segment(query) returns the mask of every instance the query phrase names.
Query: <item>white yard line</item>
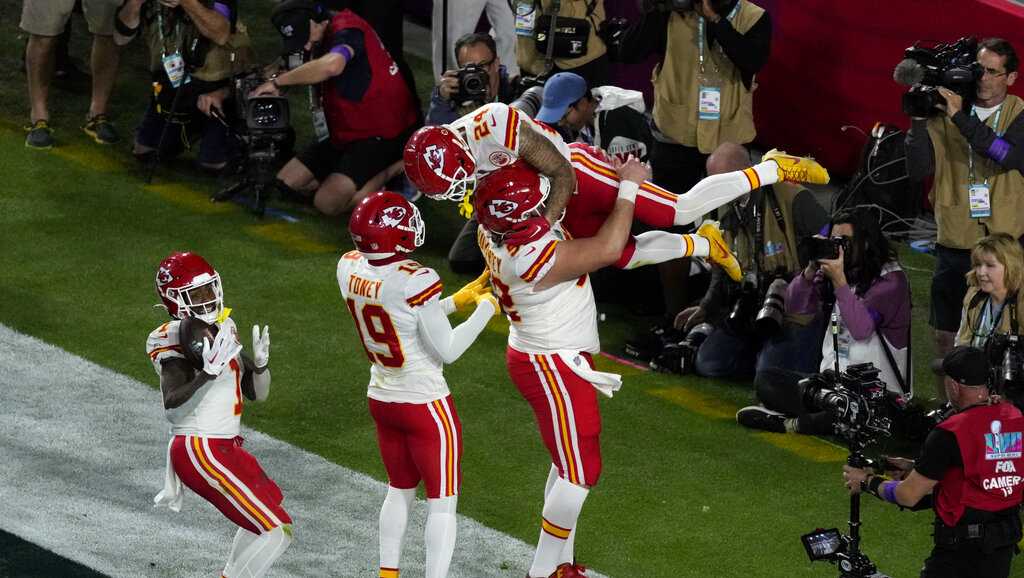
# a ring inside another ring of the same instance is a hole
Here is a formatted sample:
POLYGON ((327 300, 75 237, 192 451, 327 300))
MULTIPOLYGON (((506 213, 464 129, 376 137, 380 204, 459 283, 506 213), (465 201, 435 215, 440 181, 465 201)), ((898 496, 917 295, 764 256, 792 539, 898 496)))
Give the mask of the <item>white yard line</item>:
MULTIPOLYGON (((158 392, 142 383, 0 325, 0 528, 98 571, 114 576, 215 576, 223 568, 235 527, 210 505, 187 490, 181 513, 152 508, 152 497, 162 486, 167 430, 158 392)), ((295 521, 295 542, 270 572, 270 576, 375 577, 377 568, 377 515, 386 485, 257 431, 243 428, 246 445, 283 489, 286 508, 295 521)), ((532 546, 460 515, 456 551, 450 576, 469 578, 523 576, 532 556, 532 546)), ((418 500, 410 519, 403 556, 403 577, 422 576, 425 505, 418 500)))

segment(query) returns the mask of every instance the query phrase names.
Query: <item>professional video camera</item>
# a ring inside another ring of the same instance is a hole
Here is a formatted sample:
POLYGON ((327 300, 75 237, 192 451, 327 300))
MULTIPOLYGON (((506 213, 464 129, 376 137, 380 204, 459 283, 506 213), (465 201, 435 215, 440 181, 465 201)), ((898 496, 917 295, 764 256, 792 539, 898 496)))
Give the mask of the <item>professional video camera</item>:
POLYGON ((273 183, 278 165, 291 150, 294 140, 294 133, 290 125, 290 107, 287 97, 269 95, 249 96, 252 91, 266 81, 258 69, 234 79, 237 126, 231 126, 223 118, 217 117, 227 125, 241 146, 242 152, 242 161, 239 172, 244 176, 241 181, 212 195, 211 200, 218 202, 232 198, 244 190, 251 188, 254 195, 253 213, 264 216, 268 193, 268 187, 273 183))
POLYGON ((482 105, 488 101, 487 91, 489 84, 489 76, 486 68, 477 64, 468 64, 457 70, 458 89, 451 97, 456 106, 465 106, 469 104, 482 105))
POLYGON ((697 354, 700 347, 714 329, 712 325, 705 323, 701 323, 692 328, 681 342, 667 344, 661 351, 650 363, 650 367, 656 371, 676 373, 687 375, 695 372, 697 354))
POLYGON ((977 39, 966 37, 951 43, 937 45, 933 48, 920 47, 918 42, 904 51, 904 58, 896 67, 893 74, 894 81, 912 87, 909 91, 902 96, 902 107, 905 114, 915 117, 925 117, 938 115, 942 111, 936 107, 945 103, 945 99, 939 94, 937 88, 942 86, 961 96, 966 110, 976 97, 976 84, 983 74, 982 67, 976 62, 977 54, 977 39))

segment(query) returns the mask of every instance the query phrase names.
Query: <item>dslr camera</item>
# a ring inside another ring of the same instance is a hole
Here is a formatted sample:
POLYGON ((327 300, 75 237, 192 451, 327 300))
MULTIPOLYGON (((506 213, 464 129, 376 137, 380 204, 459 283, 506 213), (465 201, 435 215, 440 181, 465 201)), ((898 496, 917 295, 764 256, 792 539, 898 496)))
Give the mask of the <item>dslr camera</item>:
POLYGON ((695 373, 697 353, 701 345, 713 331, 713 326, 707 323, 701 323, 692 328, 683 340, 676 343, 668 343, 662 350, 650 363, 651 368, 657 371, 676 373, 684 375, 695 373))
POLYGON ((489 86, 489 76, 486 68, 476 64, 468 64, 457 70, 458 89, 452 96, 452 100, 455 105, 460 107, 470 104, 482 105, 488 101, 487 91, 489 86))
POLYGON ((1024 406, 1024 342, 1019 335, 994 334, 988 340, 986 348, 993 371, 992 381, 997 391, 1019 408, 1024 406))
POLYGON ((826 259, 834 260, 839 258, 841 247, 844 253, 849 253, 849 243, 847 237, 836 237, 824 238, 817 236, 803 238, 803 248, 811 261, 815 261, 826 259))
POLYGON ((982 66, 976 61, 978 47, 977 39, 966 37, 951 43, 939 44, 932 48, 923 48, 917 43, 904 51, 904 58, 897 66, 893 75, 897 82, 911 86, 910 90, 902 96, 902 108, 904 113, 913 117, 923 117, 936 116, 942 112, 937 106, 945 104, 945 100, 938 92, 938 87, 945 87, 962 97, 966 111, 976 97, 976 84, 983 74, 982 66))

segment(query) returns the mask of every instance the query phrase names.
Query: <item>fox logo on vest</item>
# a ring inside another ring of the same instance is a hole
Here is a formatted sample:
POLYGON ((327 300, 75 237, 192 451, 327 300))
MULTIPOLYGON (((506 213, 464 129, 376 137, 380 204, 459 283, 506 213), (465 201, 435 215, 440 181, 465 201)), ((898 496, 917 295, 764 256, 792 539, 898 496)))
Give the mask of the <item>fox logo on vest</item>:
POLYGON ((388 227, 398 227, 406 215, 406 208, 399 206, 392 206, 383 210, 381 214, 381 225, 388 227))
POLYGON ((487 207, 490 214, 497 218, 503 218, 515 211, 519 204, 513 201, 505 200, 492 200, 488 202, 487 207))
POLYGON ((985 455, 985 460, 1004 460, 1021 458, 1024 445, 1022 438, 1022 432, 1013 432, 1001 433, 1002 423, 998 420, 993 420, 990 425, 991 433, 985 433, 985 442, 986 446, 985 455))

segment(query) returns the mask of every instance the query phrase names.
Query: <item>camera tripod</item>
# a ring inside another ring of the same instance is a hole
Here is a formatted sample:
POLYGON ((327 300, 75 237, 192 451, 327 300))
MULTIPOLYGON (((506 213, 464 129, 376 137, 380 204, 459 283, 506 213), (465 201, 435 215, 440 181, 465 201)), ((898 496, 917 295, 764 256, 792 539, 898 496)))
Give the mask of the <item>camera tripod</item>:
POLYGON ((239 135, 222 116, 214 111, 215 118, 226 126, 231 134, 241 146, 243 150, 240 173, 243 175, 240 181, 217 192, 209 198, 214 202, 223 202, 234 198, 241 193, 251 191, 252 203, 249 208, 257 216, 261 218, 265 215, 267 202, 274 189, 272 184, 276 176, 275 165, 280 152, 280 141, 273 139, 261 139, 252 135, 239 135))

